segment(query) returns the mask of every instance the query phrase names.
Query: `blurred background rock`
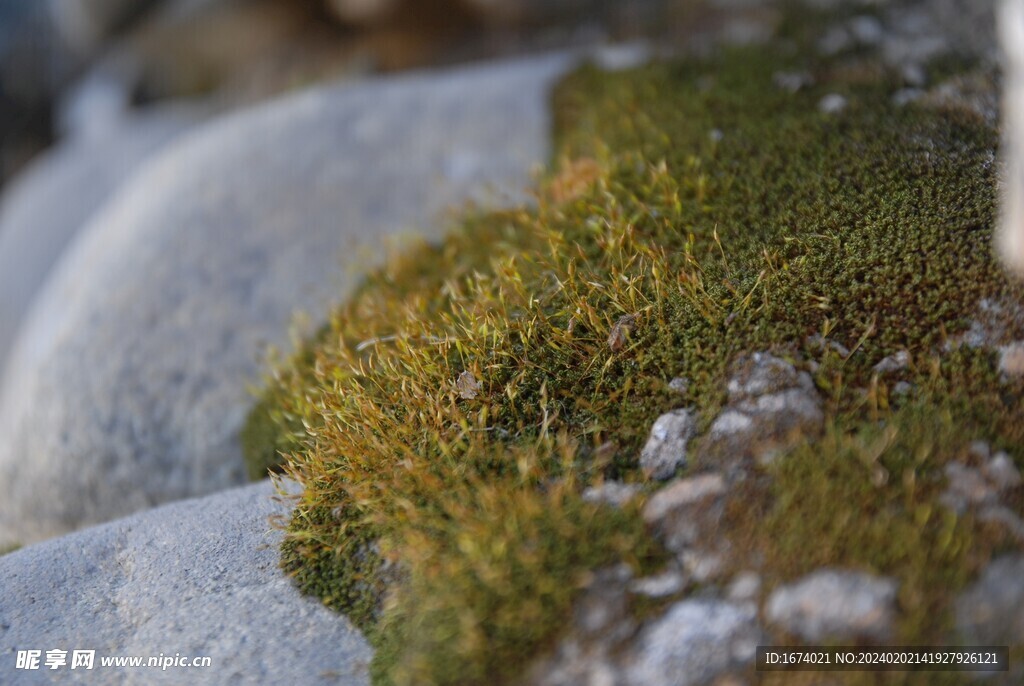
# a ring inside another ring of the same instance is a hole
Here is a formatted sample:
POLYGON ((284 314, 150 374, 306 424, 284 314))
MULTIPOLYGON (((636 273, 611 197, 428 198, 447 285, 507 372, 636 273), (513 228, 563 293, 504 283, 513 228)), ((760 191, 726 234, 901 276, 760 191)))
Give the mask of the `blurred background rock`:
MULTIPOLYGON (((639 38, 664 38, 685 33, 692 45, 695 32, 728 30, 736 40, 756 40, 771 29, 773 0, 38 0, 0 0, 0 184, 37 152, 63 134, 109 128, 125 110, 161 100, 204 97, 218 108, 233 108, 317 81, 539 51, 543 49, 639 38)), ((813 0, 807 4, 829 6, 845 4, 872 11, 899 5, 907 8, 907 22, 933 21, 945 25, 947 38, 960 26, 967 39, 990 41, 991 33, 976 28, 991 25, 991 0, 813 0)))
POLYGON ((731 15, 760 13, 767 0, 425 0, 39 0, 0 0, 0 184, 5 182, 34 155, 60 137, 113 129, 127 111, 160 101, 202 98, 216 109, 231 109, 318 81, 519 54, 553 48, 664 35, 674 27, 723 10, 731 15))

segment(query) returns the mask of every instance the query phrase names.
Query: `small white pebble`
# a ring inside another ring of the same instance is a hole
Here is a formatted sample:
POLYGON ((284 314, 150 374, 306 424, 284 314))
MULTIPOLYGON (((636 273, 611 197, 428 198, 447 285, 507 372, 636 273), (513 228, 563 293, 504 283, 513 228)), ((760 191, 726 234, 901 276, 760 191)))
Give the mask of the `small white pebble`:
POLYGON ((637 579, 630 583, 630 591, 634 594, 657 598, 674 595, 682 591, 685 586, 685 580, 682 575, 674 571, 669 571, 656 576, 637 579))
POLYGON ((983 467, 983 471, 987 479, 1000 490, 1004 490, 1016 487, 1022 482, 1021 474, 1007 453, 1000 451, 983 467))
POLYGON ((867 15, 863 15, 852 18, 848 25, 849 30, 860 44, 869 46, 876 45, 882 41, 884 37, 884 30, 882 24, 874 17, 867 15))
POLYGON ((835 55, 851 47, 853 39, 845 28, 840 26, 836 26, 828 30, 819 40, 817 44, 819 52, 827 56, 835 55))
POLYGON ((893 394, 899 396, 908 395, 913 389, 913 385, 908 382, 904 381, 899 381, 894 385, 893 390, 893 394))
POLYGON ((927 84, 927 73, 919 63, 911 62, 902 66, 901 73, 904 83, 913 88, 920 88, 927 84))
POLYGON ((924 94, 923 90, 916 88, 902 88, 892 95, 892 103, 898 107, 903 107, 920 99, 924 94))
POLYGON ((1024 376, 1024 342, 1017 341, 1007 345, 1000 346, 999 370, 1008 376, 1013 377, 1017 377, 1024 376))
POLYGON ((826 114, 837 114, 846 108, 848 103, 846 98, 839 94, 833 93, 823 97, 818 104, 819 111, 826 114))
POLYGON ((756 572, 750 571, 738 574, 732 581, 727 590, 727 598, 734 602, 743 602, 755 600, 760 590, 761 584, 761 578, 756 572))
POLYGON ((773 82, 776 87, 791 93, 795 93, 808 86, 813 85, 813 79, 810 74, 803 72, 794 72, 778 71, 773 74, 773 82))
POLYGON ((686 394, 689 389, 689 380, 683 377, 675 377, 669 382, 668 387, 673 392, 680 394, 686 394))
POLYGON ((603 70, 609 72, 618 72, 640 67, 651 61, 652 55, 652 50, 649 44, 642 42, 629 43, 601 46, 594 51, 593 58, 596 64, 603 70))

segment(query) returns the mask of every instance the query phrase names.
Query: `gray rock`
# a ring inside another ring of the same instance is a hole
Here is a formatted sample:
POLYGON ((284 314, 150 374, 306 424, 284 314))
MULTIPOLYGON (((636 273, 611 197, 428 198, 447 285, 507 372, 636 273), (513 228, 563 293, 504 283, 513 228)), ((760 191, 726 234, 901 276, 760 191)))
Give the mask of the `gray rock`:
POLYGON ((1024 545, 1024 520, 1008 507, 997 503, 983 506, 978 513, 978 520, 996 524, 1002 527, 1021 544, 1024 545))
POLYGON ((671 596, 681 592, 686 587, 686 579, 680 572, 673 569, 669 570, 657 575, 633 580, 630 584, 629 589, 631 593, 656 598, 671 596))
MULTIPOLYGON (((703 584, 716 579, 725 571, 725 556, 717 551, 702 549, 691 547, 681 551, 678 557, 684 569, 695 582, 703 584)), ((727 549, 728 541, 715 541, 716 544, 727 549)))
POLYGON ((631 484, 614 481, 607 481, 597 486, 589 487, 583 491, 582 497, 585 501, 595 503, 603 503, 619 507, 624 506, 640 493, 641 487, 637 484, 631 484))
POLYGON ((898 587, 896 581, 863 573, 842 570, 822 569, 806 576, 797 582, 776 588, 767 600, 765 613, 769 621, 810 642, 815 642, 827 639, 847 639, 864 638, 884 641, 890 634, 895 616, 895 601, 898 587))
POLYGON ((908 368, 910 361, 910 356, 909 352, 905 350, 901 350, 893 355, 887 356, 874 365, 873 369, 876 373, 883 374, 899 371, 908 368))
POLYGON ((1015 341, 1013 333, 1024 327, 1024 308, 1020 303, 1010 299, 999 299, 983 298, 977 303, 968 331, 944 344, 944 350, 951 350, 963 345, 972 348, 988 348, 1011 347, 1015 341))
POLYGON ((616 655, 620 652, 619 647, 635 633, 636 626, 631 614, 627 588, 633 574, 626 564, 595 571, 580 598, 575 602, 571 622, 565 634, 552 651, 526 670, 526 676, 520 682, 537 686, 573 686, 580 684, 599 686, 613 686, 620 682, 616 655))
POLYGON ((925 92, 918 88, 904 88, 899 90, 894 93, 891 99, 893 104, 900 108, 919 100, 924 96, 925 92))
POLYGON ((674 553, 690 576, 701 582, 711 579, 721 571, 723 559, 722 552, 728 549, 728 542, 720 537, 711 538, 707 533, 713 530, 722 515, 727 485, 721 474, 711 473, 678 480, 654 494, 645 505, 642 516, 663 542, 666 548, 674 553))
POLYGON ((843 111, 847 107, 848 103, 847 99, 843 96, 837 93, 833 93, 822 97, 818 104, 818 110, 825 114, 837 114, 843 111))
POLYGON ((756 352, 751 355, 739 358, 733 366, 732 375, 727 386, 729 401, 733 403, 776 393, 792 388, 814 389, 813 382, 808 375, 798 372, 792 364, 774 355, 763 352, 756 352))
POLYGON ((1020 472, 1007 453, 1001 451, 990 457, 990 447, 985 441, 974 441, 970 447, 971 454, 982 461, 981 467, 971 467, 955 462, 946 465, 944 471, 947 478, 947 488, 938 498, 939 503, 961 515, 970 510, 976 513, 979 520, 997 524, 1024 544, 1024 520, 1002 502, 1001 495, 1021 483, 1020 472))
POLYGON ((773 82, 776 87, 791 93, 795 93, 805 88, 812 86, 814 82, 813 76, 809 72, 793 71, 779 71, 773 74, 773 82))
POLYGON ((921 64, 911 62, 901 65, 900 70, 900 74, 904 82, 908 87, 915 88, 921 88, 927 84, 928 80, 928 75, 924 68, 921 64))
POLYGON ((999 490, 1002 491, 1017 487, 1022 483, 1022 478, 1019 470, 1006 452, 1000 451, 993 456, 983 467, 983 472, 991 484, 999 490))
POLYGON ((726 409, 717 417, 711 428, 712 436, 725 436, 750 431, 754 426, 754 421, 748 415, 734 410, 726 409))
POLYGON ((868 46, 872 46, 880 44, 884 37, 884 28, 879 20, 869 15, 860 15, 851 19, 847 26, 850 33, 855 40, 861 45, 868 46))
POLYGON ((973 456, 981 460, 986 461, 991 457, 991 447, 987 441, 981 440, 975 440, 970 443, 968 447, 969 453, 973 456))
POLYGON ((697 432, 697 425, 693 413, 686 409, 677 409, 662 415, 655 421, 649 438, 641 452, 640 465, 646 477, 658 480, 664 480, 672 477, 676 469, 685 465, 687 445, 697 432))
POLYGON ((651 44, 644 42, 634 42, 630 43, 612 44, 596 47, 593 52, 593 62, 604 71, 613 73, 638 68, 649 63, 655 54, 651 44))
POLYGON ((1011 377, 1019 377, 1024 375, 1024 342, 1016 341, 1010 344, 999 347, 999 358, 998 367, 1000 372, 1011 377))
POLYGON ((995 502, 998 497, 997 491, 984 477, 979 470, 952 462, 945 466, 944 472, 947 478, 948 488, 939 498, 941 503, 959 513, 963 513, 969 506, 975 506, 995 502))
POLYGON ((812 379, 806 372, 801 372, 788 362, 768 353, 756 353, 739 358, 734 364, 728 384, 729 402, 712 424, 708 434, 701 446, 701 454, 711 453, 729 461, 751 456, 760 461, 768 461, 800 437, 817 435, 821 430, 824 419, 821 403, 812 379))
POLYGON ((78 231, 126 179, 151 155, 201 118, 202 112, 195 107, 173 106, 136 114, 121 120, 115 128, 100 135, 64 142, 41 157, 6 189, 0 208, 0 372, 26 310, 60 255, 78 231))
POLYGON ((381 238, 415 228, 437 238, 449 207, 472 200, 491 206, 524 202, 532 168, 548 158, 550 125, 548 95, 553 82, 573 65, 576 57, 565 54, 434 73, 418 73, 349 87, 318 89, 218 120, 193 132, 146 166, 90 224, 56 269, 23 328, 0 397, 0 542, 30 542, 175 499, 213 492, 245 480, 237 434, 251 402, 245 386, 258 380, 266 344, 286 345, 288 325, 298 307, 320 316, 349 293, 361 272, 382 260, 381 238))
POLYGON ((4 592, 0 597, 0 683, 51 683, 55 675, 61 683, 156 684, 368 683, 366 666, 372 656, 371 648, 345 618, 325 608, 317 599, 302 596, 278 567, 279 531, 270 530, 268 516, 288 514, 288 507, 273 500, 270 481, 200 499, 176 503, 0 556, 0 575, 4 580, 4 592), (154 656, 210 656, 211 668, 101 668, 100 657, 129 655, 154 656), (55 672, 14 670, 16 650, 67 650, 69 665, 55 672), (94 670, 69 669, 74 649, 96 650, 94 670))
POLYGON ((972 644, 1024 644, 1024 593, 1024 555, 1008 555, 996 559, 989 564, 979 579, 964 591, 955 603, 956 624, 959 631, 972 644))
POLYGON ((708 599, 689 599, 673 605, 665 615, 643 630, 638 640, 629 664, 625 669, 623 682, 632 686, 650 686, 704 684, 727 672, 746 668, 751 664, 762 635, 757 623, 757 609, 753 603, 738 604, 708 599))
POLYGON ((842 26, 834 26, 827 30, 819 39, 817 43, 817 48, 823 55, 830 56, 835 55, 850 48, 854 45, 854 40, 847 29, 842 26))
MULTIPOLYGON (((886 62, 894 67, 909 63, 921 64, 949 50, 948 37, 943 35, 943 31, 927 11, 921 11, 921 2, 914 6, 897 8, 886 17, 887 31, 881 46, 881 55, 886 62)), ((938 4, 931 0, 927 0, 932 4, 938 4)))
POLYGON ((882 45, 885 56, 896 66, 911 62, 923 63, 930 57, 950 50, 994 61, 998 52, 995 30, 997 25, 994 9, 997 4, 996 0, 911 0, 907 2, 893 2, 883 16, 887 31, 882 45))
POLYGON ((726 493, 726 482, 720 474, 710 473, 678 480, 662 489, 653 495, 644 507, 643 516, 648 523, 654 524, 663 520, 670 515, 681 510, 687 510, 711 498, 716 498, 726 493))
POLYGON ((953 461, 946 465, 944 471, 947 478, 947 489, 940 497, 940 503, 962 514, 969 507, 998 504, 1001 492, 1015 487, 1021 483, 1021 475, 1016 466, 1006 453, 1002 451, 985 460, 980 468, 969 467, 953 461))
POLYGON ((904 381, 898 381, 893 387, 893 395, 898 396, 903 396, 907 395, 913 391, 913 385, 908 382, 904 381))
POLYGON ((675 377, 668 383, 668 388, 677 394, 684 395, 689 391, 690 384, 689 380, 683 377, 675 377))
POLYGON ((851 352, 848 348, 837 341, 825 338, 819 334, 815 334, 807 338, 807 344, 823 351, 831 351, 836 353, 843 358, 850 358, 851 352))
POLYGON ((598 570, 594 573, 593 578, 582 596, 574 605, 574 628, 584 636, 607 638, 610 632, 628 616, 628 610, 626 588, 632 576, 632 571, 628 565, 622 564, 616 566, 598 570))
POLYGON ((730 582, 727 590, 726 597, 733 602, 747 602, 756 600, 760 592, 762 582, 760 575, 752 571, 747 571, 739 574, 730 582))

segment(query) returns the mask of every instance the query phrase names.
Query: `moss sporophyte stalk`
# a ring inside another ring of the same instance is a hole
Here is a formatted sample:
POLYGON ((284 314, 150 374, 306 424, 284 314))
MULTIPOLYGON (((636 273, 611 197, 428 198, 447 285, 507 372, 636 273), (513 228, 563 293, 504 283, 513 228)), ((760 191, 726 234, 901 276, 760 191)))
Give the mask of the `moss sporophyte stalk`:
MULTIPOLYGON (((274 374, 247 427, 246 447, 260 474, 272 463, 302 486, 282 550, 283 565, 303 589, 351 617, 377 648, 371 671, 376 683, 511 683, 557 640, 591 571, 624 561, 638 574, 656 571, 666 557, 639 515, 643 497, 622 509, 584 501, 581 489, 608 479, 643 483, 637 459, 655 417, 678 406, 696 407, 705 430, 724 402, 728 365, 743 352, 780 350, 812 372, 827 409, 826 432, 769 466, 758 467, 731 496, 722 524, 736 570, 757 565, 768 588, 830 563, 882 573, 900 580, 898 639, 913 643, 937 640, 949 627, 949 600, 994 553, 1020 545, 999 529, 938 506, 944 464, 966 458, 969 441, 984 438, 1022 464, 1021 382, 999 377, 995 352, 957 344, 981 301, 1021 303, 1021 290, 1005 279, 991 256, 996 132, 966 109, 893 105, 896 77, 881 69, 855 71, 807 54, 759 47, 610 75, 586 67, 564 81, 553 100, 558 124, 557 162, 539 190, 535 209, 471 215, 439 245, 421 245, 395 256, 333 314, 326 328, 274 374), (899 396, 873 367, 880 359, 909 350, 908 393, 899 396), (773 85, 779 70, 807 71, 818 85, 793 93, 773 85), (829 92, 842 93, 848 106, 826 115, 815 106, 829 92), (682 394, 668 386, 678 376, 690 381, 682 394)), ((691 470, 714 468, 714 455, 692 455, 691 470)), ((1020 322, 1007 314, 1002 332, 1021 338, 1020 322)), ((1020 512, 1024 497, 1018 488, 1010 504, 1020 512)))

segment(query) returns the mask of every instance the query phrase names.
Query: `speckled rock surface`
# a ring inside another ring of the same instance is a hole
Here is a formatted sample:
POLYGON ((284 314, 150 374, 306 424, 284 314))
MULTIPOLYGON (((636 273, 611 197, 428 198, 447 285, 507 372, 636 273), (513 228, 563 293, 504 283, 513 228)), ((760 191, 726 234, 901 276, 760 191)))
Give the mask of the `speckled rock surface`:
POLYGON ((629 666, 625 671, 624 683, 634 686, 657 686, 663 684, 675 684, 681 686, 704 684, 732 670, 740 670, 753 662, 758 643, 763 639, 757 623, 757 609, 754 603, 733 603, 717 600, 689 599, 676 604, 660 619, 645 629, 637 641, 636 651, 629 666))
POLYGON ((116 129, 100 136, 67 141, 42 156, 6 190, 0 205, 0 375, 22 318, 54 264, 78 231, 127 178, 151 155, 183 131, 199 121, 201 113, 197 108, 172 107, 132 116, 119 122, 116 129))
POLYGON ((5 582, 0 598, 0 683, 173 684, 368 683, 366 668, 372 654, 362 635, 344 619, 312 598, 301 596, 278 567, 279 532, 272 530, 267 517, 287 514, 287 506, 272 499, 273 487, 268 481, 201 499, 176 503, 0 556, 0 574, 5 582), (211 658, 210 668, 131 668, 101 667, 100 659, 111 656, 156 656, 160 654, 211 658), (68 665, 54 670, 16 670, 18 650, 67 651, 68 665), (96 651, 93 670, 69 669, 75 649, 96 651))
POLYGON ((62 260, 25 323, 0 392, 0 543, 35 541, 172 500, 214 492, 245 480, 237 434, 251 401, 245 386, 258 380, 266 344, 286 345, 288 328, 298 307, 318 317, 348 292, 359 274, 382 258, 381 238, 416 228, 439 235, 447 208, 474 199, 491 206, 522 202, 532 168, 548 156, 550 124, 548 94, 554 80, 573 64, 571 56, 559 55, 432 73, 417 73, 357 86, 319 89, 218 120, 189 134, 146 166, 82 232, 81 239, 62 260))
POLYGON ((768 599, 765 611, 768 620, 812 643, 829 639, 846 639, 865 638, 884 641, 891 634, 895 617, 895 604, 898 585, 893 580, 845 570, 822 569, 810 574, 794 583, 777 588, 768 599))
POLYGON ((751 458, 764 462, 770 461, 803 436, 814 436, 821 431, 824 420, 820 397, 809 374, 796 368, 792 363, 768 352, 757 352, 740 357, 733 362, 728 385, 728 403, 715 419, 701 449, 733 462, 738 458, 751 458))
POLYGON ((1006 555, 991 562, 979 579, 964 591, 957 601, 955 609, 958 629, 966 640, 979 644, 1003 645, 1008 644, 1024 644, 1024 613, 1020 612, 1024 604, 1024 555, 1006 555))
POLYGON ((659 480, 665 480, 671 477, 677 468, 685 466, 687 445, 697 432, 696 414, 686 409, 678 409, 662 415, 653 424, 650 436, 643 449, 640 458, 640 465, 647 477, 659 480))

